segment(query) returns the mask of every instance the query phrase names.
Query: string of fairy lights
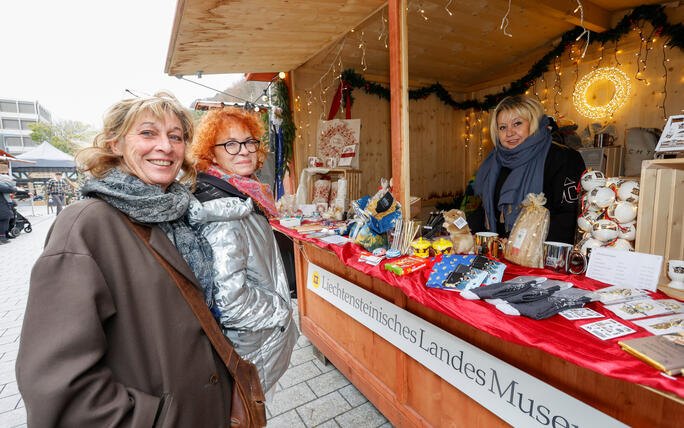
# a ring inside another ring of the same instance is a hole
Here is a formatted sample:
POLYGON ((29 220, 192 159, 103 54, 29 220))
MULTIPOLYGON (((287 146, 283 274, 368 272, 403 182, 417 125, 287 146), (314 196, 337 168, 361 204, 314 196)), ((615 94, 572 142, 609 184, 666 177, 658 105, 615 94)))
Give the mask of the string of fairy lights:
MULTIPOLYGON (((574 105, 577 111, 585 117, 595 119, 613 120, 615 112, 625 103, 634 92, 619 56, 624 52, 619 48, 620 38, 613 39, 612 56, 604 51, 609 48, 604 37, 588 60, 591 32, 584 26, 585 10, 581 0, 577 0, 577 6, 573 13, 579 16, 581 30, 568 47, 567 65, 561 53, 551 58, 551 70, 542 72, 540 76, 529 81, 526 94, 534 94, 546 111, 557 119, 564 117, 561 110, 570 104, 574 105), (615 96, 599 110, 591 104, 587 92, 591 85, 601 80, 607 80, 615 86, 615 96), (574 83, 569 97, 565 95, 563 70, 574 69, 574 83), (589 72, 582 77, 581 65, 587 61, 591 64, 589 72), (571 103, 563 102, 570 99, 571 103), (549 72, 554 74, 546 76, 549 72)), ((310 129, 314 105, 320 108, 320 119, 326 119, 328 100, 342 82, 342 73, 345 69, 342 59, 345 46, 355 45, 358 50, 358 64, 362 72, 368 71, 367 54, 368 47, 365 30, 353 29, 331 48, 333 55, 327 70, 310 88, 303 90, 303 97, 295 96, 295 110, 302 113, 296 135, 299 141, 303 141, 302 131, 310 129)), ((638 36, 638 47, 635 51, 635 69, 634 79, 640 86, 649 87, 654 76, 646 74, 650 53, 658 42, 662 42, 662 90, 653 92, 661 95, 658 105, 663 115, 663 119, 667 119, 666 102, 668 95, 668 81, 670 74, 668 52, 671 48, 665 38, 659 40, 659 29, 654 27, 646 37, 645 22, 636 20, 632 25, 631 31, 638 36)), ((482 160, 486 146, 490 144, 487 111, 477 108, 471 108, 464 115, 463 142, 467 153, 476 148, 478 160, 482 160)), ((430 22, 429 14, 440 10, 433 7, 427 9, 424 0, 415 0, 406 5, 408 13, 414 13, 424 22, 430 22)), ((377 40, 388 50, 389 26, 386 7, 380 10, 377 40)), ((505 36, 514 37, 510 29, 511 21, 511 0, 501 21, 500 29, 505 36)), ((452 0, 444 1, 442 12, 447 17, 455 16, 453 7, 456 3, 452 0)), ((378 94, 378 89, 366 84, 366 92, 378 94)), ((346 105, 343 99, 341 106, 344 112, 346 105)))

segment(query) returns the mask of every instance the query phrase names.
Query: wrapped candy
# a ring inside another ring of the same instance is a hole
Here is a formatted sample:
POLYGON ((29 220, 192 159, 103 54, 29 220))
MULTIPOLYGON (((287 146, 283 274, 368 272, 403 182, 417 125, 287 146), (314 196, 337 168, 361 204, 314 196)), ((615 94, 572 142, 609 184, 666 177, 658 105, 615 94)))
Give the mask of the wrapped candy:
POLYGON ((510 234, 508 244, 505 249, 504 256, 507 260, 526 267, 543 268, 543 243, 546 239, 549 229, 550 215, 548 209, 545 208, 546 199, 543 193, 537 194, 530 193, 522 204, 522 208, 510 234))

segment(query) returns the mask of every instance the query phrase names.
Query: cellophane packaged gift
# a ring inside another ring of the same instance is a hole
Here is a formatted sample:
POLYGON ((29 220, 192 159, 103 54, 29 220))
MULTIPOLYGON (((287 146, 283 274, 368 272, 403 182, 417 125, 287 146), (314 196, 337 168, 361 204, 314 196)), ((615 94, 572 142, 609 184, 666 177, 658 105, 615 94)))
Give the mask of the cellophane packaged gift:
POLYGON ((544 206, 546 199, 543 193, 537 194, 529 193, 522 205, 522 208, 510 234, 509 239, 504 252, 506 259, 512 262, 523 266, 535 268, 543 268, 543 243, 546 239, 549 229, 550 215, 548 210, 544 206))
POLYGON ((381 247, 387 247, 387 232, 393 230, 396 221, 401 218, 401 205, 395 201, 388 188, 387 181, 383 179, 383 184, 380 191, 372 197, 366 196, 352 203, 352 207, 354 214, 354 219, 351 224, 349 232, 349 236, 352 241, 360 245, 370 252, 381 247))

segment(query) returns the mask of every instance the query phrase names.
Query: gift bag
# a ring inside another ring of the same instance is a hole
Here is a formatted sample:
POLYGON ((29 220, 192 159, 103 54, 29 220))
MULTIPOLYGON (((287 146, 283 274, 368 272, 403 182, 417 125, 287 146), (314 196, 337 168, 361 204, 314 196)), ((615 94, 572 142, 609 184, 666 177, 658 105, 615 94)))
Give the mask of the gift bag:
POLYGON ((543 243, 546 239, 549 229, 550 215, 548 210, 544 206, 546 199, 543 193, 537 194, 530 193, 523 202, 522 208, 510 234, 509 239, 504 252, 505 259, 517 264, 528 267, 537 268, 543 268, 543 243))
POLYGON ((328 159, 332 159, 330 163, 340 166, 358 169, 359 163, 360 119, 350 119, 346 120, 336 119, 331 120, 319 120, 318 124, 317 145, 317 156, 327 165, 328 159))

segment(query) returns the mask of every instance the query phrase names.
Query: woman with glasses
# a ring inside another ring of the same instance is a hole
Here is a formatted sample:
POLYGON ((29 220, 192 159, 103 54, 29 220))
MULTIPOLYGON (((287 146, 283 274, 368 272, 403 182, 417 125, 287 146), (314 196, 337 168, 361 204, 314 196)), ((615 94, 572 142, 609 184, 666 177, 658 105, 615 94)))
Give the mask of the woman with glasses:
POLYGON ((208 112, 201 121, 191 151, 199 172, 195 195, 202 204, 200 209, 190 209, 190 221, 208 240, 214 251, 214 259, 216 316, 224 334, 242 357, 251 361, 257 366, 263 388, 268 398, 276 382, 288 367, 292 350, 299 335, 293 318, 289 288, 280 253, 268 219, 278 216, 270 186, 260 183, 254 174, 262 165, 266 157, 265 149, 258 138, 265 132, 260 119, 256 114, 234 107, 228 107, 208 112))

